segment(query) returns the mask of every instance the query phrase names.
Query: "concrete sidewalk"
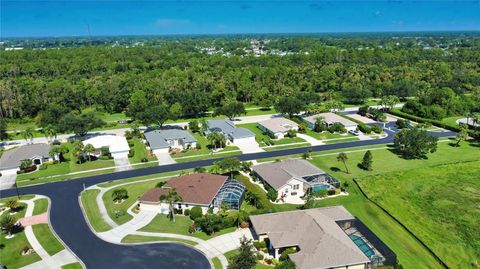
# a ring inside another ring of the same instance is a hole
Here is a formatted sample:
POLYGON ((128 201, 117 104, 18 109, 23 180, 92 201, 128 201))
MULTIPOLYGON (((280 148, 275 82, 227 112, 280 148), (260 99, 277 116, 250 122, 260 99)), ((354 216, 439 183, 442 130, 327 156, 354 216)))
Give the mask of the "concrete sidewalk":
POLYGON ((157 214, 156 212, 148 211, 141 211, 135 215, 133 219, 126 223, 122 225, 116 227, 111 230, 97 234, 99 237, 106 241, 114 243, 120 243, 123 238, 127 235, 140 229, 150 223, 157 214))
MULTIPOLYGON (((37 239, 33 231, 32 226, 27 226, 24 231, 28 241, 31 246, 34 250, 40 257, 42 260, 39 261, 26 266, 21 268, 28 269, 58 268, 66 264, 77 262, 77 260, 73 254, 66 248, 53 256, 50 256, 45 250, 37 239)), ((27 204, 27 208, 25 216, 27 218, 32 216, 34 208, 34 201, 44 197, 36 195, 33 199, 27 200, 21 200, 20 202, 27 204)))
POLYGON ((304 139, 305 141, 309 143, 313 146, 319 145, 323 145, 324 143, 322 141, 312 137, 305 134, 299 133, 297 133, 297 137, 304 139))

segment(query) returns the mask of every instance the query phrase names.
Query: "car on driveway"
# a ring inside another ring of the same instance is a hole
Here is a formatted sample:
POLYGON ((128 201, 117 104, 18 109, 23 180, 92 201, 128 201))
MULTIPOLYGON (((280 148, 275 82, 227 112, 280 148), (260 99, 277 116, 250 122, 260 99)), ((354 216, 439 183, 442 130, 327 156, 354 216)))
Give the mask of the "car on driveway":
POLYGON ((349 131, 347 132, 353 135, 358 136, 360 135, 360 132, 356 130, 351 130, 349 131))

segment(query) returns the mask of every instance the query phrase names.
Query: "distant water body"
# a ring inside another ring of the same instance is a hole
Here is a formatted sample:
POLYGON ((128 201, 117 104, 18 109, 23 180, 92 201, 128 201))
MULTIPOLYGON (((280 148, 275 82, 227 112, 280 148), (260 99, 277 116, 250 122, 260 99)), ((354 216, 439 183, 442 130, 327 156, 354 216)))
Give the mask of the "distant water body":
POLYGON ((98 36, 113 35, 159 35, 182 34, 227 34, 250 33, 313 33, 336 32, 385 32, 408 31, 480 31, 480 1, 343 1, 207 1, 114 1, 108 0, 96 1, 92 0, 78 1, 59 0, 55 1, 1 0, 0 36, 4 38, 9 37, 98 36))

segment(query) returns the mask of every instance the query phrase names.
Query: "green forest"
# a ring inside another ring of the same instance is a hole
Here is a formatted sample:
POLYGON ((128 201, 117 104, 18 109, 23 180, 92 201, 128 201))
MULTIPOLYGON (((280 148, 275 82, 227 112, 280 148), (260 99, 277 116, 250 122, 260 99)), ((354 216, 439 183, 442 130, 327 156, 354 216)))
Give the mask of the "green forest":
POLYGON ((363 104, 367 99, 394 95, 407 102, 404 112, 431 119, 480 112, 480 39, 476 35, 463 37, 456 36, 416 37, 370 36, 364 37, 264 37, 257 39, 242 37, 165 38, 133 45, 112 45, 107 42, 97 45, 82 44, 75 46, 44 49, 32 48, 0 52, 0 116, 9 120, 34 119, 41 128, 63 120, 68 121, 86 109, 92 109, 110 113, 126 112, 131 118, 150 109, 147 113, 168 111, 172 117, 181 118, 198 117, 207 111, 236 102, 252 103, 261 107, 269 107, 276 104, 282 97, 293 103, 296 97, 305 106, 308 102, 318 104, 334 100, 348 104, 363 104), (264 54, 254 55, 254 46, 264 54))

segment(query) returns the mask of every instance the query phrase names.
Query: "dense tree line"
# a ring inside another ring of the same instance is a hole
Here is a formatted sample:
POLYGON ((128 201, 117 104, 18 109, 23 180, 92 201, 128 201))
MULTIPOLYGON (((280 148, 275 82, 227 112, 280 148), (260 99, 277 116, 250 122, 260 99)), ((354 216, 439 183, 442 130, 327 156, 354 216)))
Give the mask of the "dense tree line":
MULTIPOLYGON (((318 101, 326 101, 330 95, 349 103, 362 103, 366 98, 393 95, 400 97, 426 95, 448 87, 456 97, 468 93, 478 94, 480 90, 480 51, 476 48, 478 38, 455 48, 424 49, 420 46, 401 46, 393 48, 384 44, 394 44, 391 38, 374 39, 362 42, 348 39, 329 39, 326 47, 325 40, 305 37, 274 40, 267 44, 271 48, 282 48, 298 52, 285 55, 269 55, 255 57, 239 53, 226 56, 219 54, 208 55, 197 48, 211 45, 213 41, 208 39, 189 40, 182 42, 175 40, 163 40, 161 45, 132 47, 90 46, 59 49, 7 51, 0 52, 0 116, 7 118, 38 117, 40 124, 46 126, 52 118, 92 107, 109 112, 128 112, 141 116, 149 123, 161 123, 163 119, 149 118, 148 111, 141 115, 130 104, 141 99, 148 100, 143 105, 168 111, 169 117, 198 116, 208 110, 238 102, 254 102, 263 106, 269 106, 281 101, 289 101, 281 98, 316 93, 323 97, 318 101), (296 48, 291 44, 298 44, 296 48)), ((221 48, 237 51, 250 43, 243 39, 220 39, 221 48)), ((455 43, 447 37, 444 42, 455 43)), ((445 115, 451 114, 448 110, 445 115)))

